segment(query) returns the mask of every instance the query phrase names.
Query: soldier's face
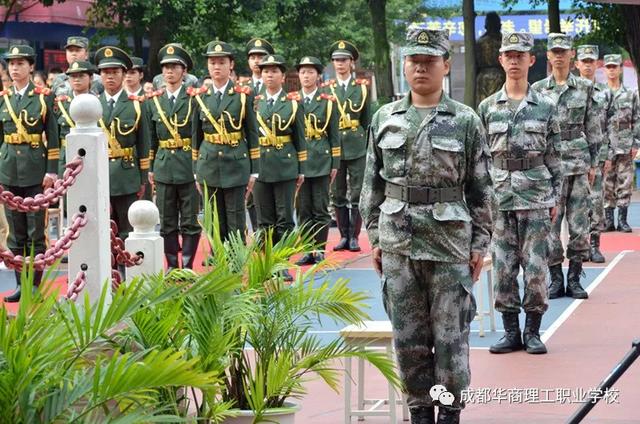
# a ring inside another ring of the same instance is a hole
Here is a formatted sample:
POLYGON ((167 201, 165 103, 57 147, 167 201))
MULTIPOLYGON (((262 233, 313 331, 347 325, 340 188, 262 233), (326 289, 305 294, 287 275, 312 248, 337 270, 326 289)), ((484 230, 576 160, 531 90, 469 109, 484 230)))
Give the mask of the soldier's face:
POLYGON ((419 55, 413 55, 405 57, 404 66, 404 71, 406 78, 411 90, 421 95, 427 95, 441 90, 444 77, 448 74, 450 67, 450 62, 441 56, 419 55))
POLYGON ((535 56, 527 52, 511 51, 507 51, 499 54, 499 60, 507 76, 512 79, 522 79, 527 77, 529 68, 535 63, 535 56))
POLYGON ((302 88, 312 89, 317 86, 318 72, 315 67, 311 66, 302 66, 299 70, 299 78, 302 88))
POLYGON ((226 56, 220 57, 209 57, 207 61, 208 70, 209 74, 213 80, 220 81, 227 81, 230 77, 231 71, 234 66, 234 61, 230 57, 226 56))
POLYGON ((162 65, 162 74, 164 79, 166 83, 171 84, 175 84, 181 81, 183 77, 185 70, 184 66, 178 63, 168 63, 162 65))
POLYGON ((141 83, 144 76, 144 74, 142 71, 135 69, 129 69, 131 70, 127 70, 125 78, 125 84, 129 87, 138 87, 141 83))
POLYGON ((75 93, 88 93, 91 85, 91 75, 87 73, 76 73, 69 76, 70 85, 75 93))
POLYGON ((10 59, 8 64, 9 74, 12 80, 15 82, 21 83, 28 80, 34 68, 34 65, 30 64, 28 60, 21 58, 16 59, 10 59))
POLYGON ((331 60, 333 64, 337 74, 340 75, 345 75, 351 73, 352 64, 353 62, 351 58, 336 58, 331 60))
POLYGON ((596 69, 596 61, 592 59, 584 59, 576 61, 576 66, 580 72, 580 76, 591 80, 594 78, 596 69))
POLYGON ((278 66, 264 66, 261 75, 266 88, 272 92, 279 91, 283 84, 285 75, 282 71, 278 66))
POLYGON ((266 55, 259 53, 253 53, 248 56, 248 64, 254 75, 260 75, 261 73, 259 66, 258 66, 262 61, 266 55))
POLYGON ((112 94, 114 94, 119 91, 122 86, 124 79, 124 72, 123 68, 117 67, 119 68, 106 68, 100 70, 101 79, 105 89, 112 94))
POLYGON ((76 61, 83 60, 88 60, 88 53, 86 49, 80 47, 74 46, 69 46, 66 50, 66 59, 69 65, 76 61))
POLYGON ((621 66, 612 64, 610 64, 605 66, 605 72, 607 76, 607 78, 611 80, 615 80, 619 79, 622 72, 622 70, 621 66))
POLYGON ((566 49, 553 49, 548 51, 547 52, 547 58, 553 68, 568 68, 572 59, 575 55, 575 51, 566 49))

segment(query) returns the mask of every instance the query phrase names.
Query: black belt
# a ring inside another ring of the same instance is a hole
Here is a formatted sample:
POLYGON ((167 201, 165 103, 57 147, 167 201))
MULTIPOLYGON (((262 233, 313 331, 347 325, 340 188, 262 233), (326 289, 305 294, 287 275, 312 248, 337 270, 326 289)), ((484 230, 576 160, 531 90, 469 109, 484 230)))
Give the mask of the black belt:
POLYGON ((427 187, 413 187, 403 186, 388 182, 386 181, 385 196, 403 201, 409 203, 416 203, 431 204, 439 202, 450 202, 461 201, 463 197, 462 187, 433 188, 427 187))
POLYGON ((571 140, 579 138, 583 136, 583 131, 581 127, 580 129, 562 130, 560 131, 561 140, 571 140))
POLYGON ((534 156, 536 157, 512 158, 497 158, 493 160, 493 165, 497 168, 504 170, 511 171, 517 171, 531 169, 544 164, 544 160, 542 156, 534 156))

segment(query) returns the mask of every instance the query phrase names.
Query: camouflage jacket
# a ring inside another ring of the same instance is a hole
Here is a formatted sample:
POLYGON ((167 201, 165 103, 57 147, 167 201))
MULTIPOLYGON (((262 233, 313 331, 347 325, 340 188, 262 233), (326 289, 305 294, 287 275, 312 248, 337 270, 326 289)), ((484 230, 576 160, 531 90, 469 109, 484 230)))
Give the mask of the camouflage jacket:
POLYGON ((602 132, 604 137, 598 153, 598 161, 601 165, 607 160, 608 156, 609 142, 608 143, 607 132, 609 119, 608 115, 612 100, 611 92, 606 84, 596 82, 594 84, 593 97, 592 95, 594 109, 596 109, 601 119, 600 120, 602 132))
POLYGON ((488 133, 488 142, 494 164, 491 169, 491 176, 493 181, 496 199, 499 210, 521 210, 542 209, 555 206, 561 189, 562 179, 561 161, 555 147, 560 143, 559 126, 555 116, 555 106, 551 99, 530 89, 515 113, 511 110, 505 87, 479 104, 478 113, 488 133), (543 157, 543 163, 529 169, 511 171, 495 166, 496 159, 543 157))
POLYGON ((360 202, 360 206, 372 246, 394 253, 408 256, 412 259, 460 263, 468 261, 471 252, 485 253, 489 244, 492 227, 490 201, 493 193, 489 170, 490 157, 482 124, 473 110, 443 94, 441 101, 423 121, 412 104, 410 94, 398 101, 385 105, 374 115, 369 131, 365 174, 360 202), (387 181, 402 186, 438 188, 462 187, 464 197, 461 201, 432 203, 409 203, 384 195, 387 181))
POLYGON ((575 175, 586 174, 591 167, 598 166, 598 150, 603 140, 598 112, 593 106, 593 82, 569 73, 567 81, 563 86, 557 85, 552 75, 533 84, 532 88, 550 97, 556 103, 558 122, 560 123, 561 141, 558 146, 562 162, 564 175, 575 175))
MULTIPOLYGON (((51 89, 56 97, 65 96, 71 96, 73 91, 70 84, 69 76, 63 73, 56 76, 52 83, 51 89)), ((90 77, 92 78, 91 89, 91 93, 98 95, 102 93, 104 89, 101 78, 98 74, 94 74, 90 77)))
POLYGON ((611 106, 608 112, 609 125, 607 129, 607 135, 609 142, 609 159, 613 159, 615 155, 630 153, 631 149, 640 145, 640 115, 638 93, 629 89, 622 85, 617 91, 610 90, 611 96, 611 106))

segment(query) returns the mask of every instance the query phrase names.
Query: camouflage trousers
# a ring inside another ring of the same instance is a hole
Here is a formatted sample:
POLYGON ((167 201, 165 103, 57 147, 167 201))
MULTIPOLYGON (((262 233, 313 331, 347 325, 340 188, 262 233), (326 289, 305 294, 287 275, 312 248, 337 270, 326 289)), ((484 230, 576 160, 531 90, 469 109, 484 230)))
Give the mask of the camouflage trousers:
POLYGON ((468 388, 470 380, 469 355, 469 339, 470 324, 476 314, 476 302, 471 290, 473 285, 469 263, 446 263, 411 259, 406 256, 383 251, 382 258, 383 279, 382 286, 384 305, 392 324, 394 342, 400 375, 408 396, 409 406, 425 406, 438 405, 437 400, 430 397, 429 392, 432 385, 441 384, 456 397, 450 409, 462 409, 461 392, 468 388))
POLYGON ((602 166, 598 166, 596 169, 594 182, 591 188, 591 194, 590 201, 591 205, 590 218, 590 231, 591 235, 596 235, 601 233, 604 229, 604 208, 603 177, 602 166))
POLYGON ((569 238, 566 255, 568 259, 589 260, 589 231, 590 227, 589 210, 590 189, 587 174, 564 176, 561 194, 557 208, 557 216, 549 236, 549 257, 548 262, 550 266, 562 263, 564 259, 564 250, 560 238, 562 222, 565 216, 568 224, 569 238))
POLYGON ((548 308, 547 265, 548 235, 550 231, 551 225, 548 209, 536 210, 498 211, 494 225, 492 251, 493 273, 493 279, 495 286, 495 309, 502 313, 519 313, 522 307, 525 312, 544 314, 548 308), (518 275, 521 266, 523 270, 524 288, 524 296, 522 301, 519 294, 518 275))
POLYGON ((633 161, 629 154, 622 154, 615 156, 611 162, 611 167, 605 176, 604 185, 604 199, 605 207, 609 208, 622 207, 628 207, 631 199, 634 173, 633 165, 633 161))

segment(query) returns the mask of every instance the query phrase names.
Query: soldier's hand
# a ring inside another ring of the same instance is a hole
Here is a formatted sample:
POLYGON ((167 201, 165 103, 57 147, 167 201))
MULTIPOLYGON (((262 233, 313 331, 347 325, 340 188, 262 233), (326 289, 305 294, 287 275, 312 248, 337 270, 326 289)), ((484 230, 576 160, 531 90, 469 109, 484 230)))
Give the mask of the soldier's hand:
POLYGON ((593 184, 595 180, 595 175, 596 171, 595 167, 591 167, 588 172, 588 181, 590 186, 593 186, 593 184))
POLYGON ((372 258, 373 266, 376 272, 379 276, 382 276, 382 252, 380 248, 376 247, 372 249, 372 258))
POLYGON ((253 176, 251 176, 247 185, 246 191, 245 194, 245 201, 247 201, 253 190, 255 184, 256 178, 253 176))
POLYGON ((471 255, 470 262, 469 262, 472 274, 472 278, 474 282, 478 281, 482 269, 483 263, 483 257, 477 252, 472 252, 471 255))
POLYGON ((557 207, 554 206, 554 207, 549 208, 549 215, 552 223, 554 223, 556 221, 557 213, 557 207))
POLYGON ((45 174, 42 184, 43 189, 45 190, 49 188, 53 187, 54 184, 56 179, 55 176, 49 174, 45 174))
POLYGON ((152 187, 155 183, 154 182, 154 174, 153 172, 149 172, 148 175, 148 179, 150 185, 151 183, 152 187))
POLYGON ((143 196, 145 191, 146 184, 141 184, 140 188, 136 195, 137 197, 137 199, 142 199, 143 196))
POLYGON ((330 174, 330 185, 332 185, 337 175, 338 170, 336 169, 331 169, 330 174))

